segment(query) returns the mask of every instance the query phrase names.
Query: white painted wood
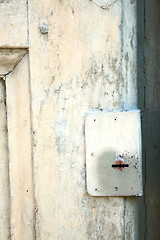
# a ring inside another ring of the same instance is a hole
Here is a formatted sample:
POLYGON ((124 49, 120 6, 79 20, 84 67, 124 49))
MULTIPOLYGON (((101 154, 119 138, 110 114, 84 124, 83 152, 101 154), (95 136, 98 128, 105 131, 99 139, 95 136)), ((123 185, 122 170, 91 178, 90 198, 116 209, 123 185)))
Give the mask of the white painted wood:
POLYGON ((0 20, 1 24, 0 47, 6 48, 29 48, 30 54, 29 64, 27 56, 21 61, 7 77, 7 95, 8 117, 11 205, 11 228, 12 240, 30 240, 34 239, 38 240, 69 239, 136 239, 136 229, 137 205, 132 199, 96 197, 89 196, 86 191, 84 128, 84 116, 88 111, 96 109, 100 110, 116 110, 136 108, 137 102, 136 69, 136 36, 135 32, 136 26, 136 7, 135 2, 118 1, 107 10, 99 7, 89 0, 81 1, 68 0, 64 1, 40 0, 29 0, 27 5, 26 0, 12 1, 7 0, 0 4, 0 20), (30 64, 31 74, 31 86, 33 133, 33 146, 31 142, 30 105, 29 75, 28 68, 30 64), (49 30, 46 34, 42 31, 44 23, 49 30), (33 188, 32 170, 34 174, 35 194, 33 188), (35 198, 35 209, 36 219, 34 217, 34 196, 35 198), (33 170, 32 167, 32 146, 33 148, 33 170), (28 33, 27 22, 29 22, 29 36, 28 33), (34 226, 35 220, 36 233, 34 233, 34 226), (128 236, 128 228, 131 234, 128 236))
POLYGON ((136 22, 137 16, 136 18, 137 14, 136 8, 137 2, 135 1, 130 1, 122 0, 122 24, 121 28, 122 46, 122 74, 123 96, 123 108, 126 109, 136 109, 137 107, 137 20, 136 22))
POLYGON ((22 59, 24 57, 28 50, 26 49, 20 49, 14 48, 16 49, 10 48, 0 48, 0 75, 2 76, 6 76, 4 75, 8 74, 13 71, 13 70, 18 64, 22 59))
POLYGON ((1 31, 0 38, 0 46, 5 48, 9 47, 28 47, 28 40, 27 21, 27 4, 20 3, 23 1, 15 1, 11 3, 8 3, 8 1, 3 1, 0 5, 0 33, 1 31))
POLYGON ((7 111, 5 103, 6 99, 5 98, 5 84, 4 80, 0 78, 0 239, 4 240, 8 240, 10 236, 10 206, 9 185, 9 177, 8 156, 8 152, 7 125, 6 113, 7 111))
POLYGON ((1 0, 0 3, 5 3, 3 4, 11 3, 18 4, 23 3, 27 3, 27 0, 1 0))
POLYGON ((34 204, 33 200, 34 196, 32 176, 32 145, 31 136, 32 138, 31 129, 30 102, 29 72, 28 65, 28 56, 26 55, 25 57, 14 70, 13 72, 9 74, 6 78, 7 109, 8 131, 9 162, 10 180, 10 197, 11 204, 10 208, 11 218, 11 238, 17 240, 30 240, 34 239, 34 204))
MULTIPOLYGON (((122 95, 123 109, 137 109, 137 93, 138 95, 137 86, 137 1, 130 1, 122 0, 122 19, 121 34, 122 40, 121 38, 122 44, 122 79, 123 93, 122 95)), ((138 229, 138 199, 136 200, 130 197, 124 200, 124 214, 125 216, 124 221, 124 225, 125 239, 133 240, 134 239, 138 239, 139 230, 138 229)))
POLYGON ((84 133, 84 117, 85 113, 92 109, 105 109, 113 110, 122 108, 121 95, 122 97, 121 78, 121 33, 120 29, 121 23, 121 2, 119 1, 107 11, 98 7, 90 1, 76 1, 68 0, 64 2, 54 2, 50 0, 44 1, 29 1, 29 21, 30 43, 31 88, 34 138, 34 153, 33 157, 34 163, 35 195, 37 211, 36 216, 36 240, 45 239, 49 240, 58 239, 123 239, 124 235, 124 198, 95 198, 90 196, 86 193, 85 164, 84 133), (41 34, 40 29, 40 24, 46 24, 48 27, 48 34, 41 34))

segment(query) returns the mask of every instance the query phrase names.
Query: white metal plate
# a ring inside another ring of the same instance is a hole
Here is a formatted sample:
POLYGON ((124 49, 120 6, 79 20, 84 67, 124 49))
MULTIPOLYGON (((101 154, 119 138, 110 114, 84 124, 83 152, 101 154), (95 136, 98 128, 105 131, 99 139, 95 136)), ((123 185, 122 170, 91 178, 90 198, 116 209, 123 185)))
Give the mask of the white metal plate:
POLYGON ((140 110, 135 111, 111 112, 103 112, 95 111, 87 114, 85 121, 85 130, 86 152, 87 181, 87 187, 88 193, 94 196, 142 196, 142 159, 141 136, 140 110))

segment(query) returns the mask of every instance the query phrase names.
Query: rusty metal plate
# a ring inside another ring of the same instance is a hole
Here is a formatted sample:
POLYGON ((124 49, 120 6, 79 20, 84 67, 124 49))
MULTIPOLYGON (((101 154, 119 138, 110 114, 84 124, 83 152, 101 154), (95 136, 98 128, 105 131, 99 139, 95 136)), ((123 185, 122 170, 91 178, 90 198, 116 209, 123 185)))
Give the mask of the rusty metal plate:
POLYGON ((88 113, 85 120, 85 131, 86 153, 87 182, 87 187, 88 193, 94 196, 142 196, 142 159, 141 136, 141 131, 140 110, 134 111, 112 112, 102 112, 96 111, 88 113))

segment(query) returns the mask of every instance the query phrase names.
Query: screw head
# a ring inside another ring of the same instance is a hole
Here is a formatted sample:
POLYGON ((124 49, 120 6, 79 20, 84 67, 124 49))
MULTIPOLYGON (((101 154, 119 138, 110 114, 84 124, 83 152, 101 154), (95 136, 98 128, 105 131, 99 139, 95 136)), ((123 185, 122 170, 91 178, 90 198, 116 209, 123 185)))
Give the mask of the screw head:
POLYGON ((41 24, 40 27, 40 32, 43 34, 48 34, 48 26, 45 24, 41 24))

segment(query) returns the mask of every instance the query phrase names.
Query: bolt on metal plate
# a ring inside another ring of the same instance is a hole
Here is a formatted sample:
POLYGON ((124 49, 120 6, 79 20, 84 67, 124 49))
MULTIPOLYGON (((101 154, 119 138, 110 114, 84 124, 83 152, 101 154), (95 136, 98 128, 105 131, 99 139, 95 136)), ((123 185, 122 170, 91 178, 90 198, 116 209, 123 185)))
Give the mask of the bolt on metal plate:
POLYGON ((87 183, 87 189, 89 194, 95 196, 142 196, 143 192, 142 181, 142 158, 141 135, 140 110, 136 110, 134 111, 112 112, 103 112, 95 111, 91 112, 86 115, 85 124, 86 159, 87 183))

